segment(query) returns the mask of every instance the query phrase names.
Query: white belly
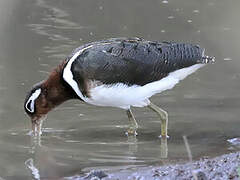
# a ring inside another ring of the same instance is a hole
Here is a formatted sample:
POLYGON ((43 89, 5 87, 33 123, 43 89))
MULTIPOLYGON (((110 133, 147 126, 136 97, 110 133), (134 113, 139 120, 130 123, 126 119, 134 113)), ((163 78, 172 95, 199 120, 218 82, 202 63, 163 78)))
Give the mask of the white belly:
POLYGON ((125 109, 129 109, 131 107, 129 106, 142 107, 146 106, 150 103, 149 98, 155 94, 159 93, 166 90, 171 89, 180 81, 198 69, 204 66, 203 64, 197 64, 192 66, 175 71, 171 73, 166 77, 160 80, 141 86, 136 85, 130 86, 122 83, 118 83, 113 85, 102 85, 95 87, 90 90, 90 94, 91 98, 87 98, 83 97, 83 100, 87 103, 99 106, 106 106, 117 107, 125 109))

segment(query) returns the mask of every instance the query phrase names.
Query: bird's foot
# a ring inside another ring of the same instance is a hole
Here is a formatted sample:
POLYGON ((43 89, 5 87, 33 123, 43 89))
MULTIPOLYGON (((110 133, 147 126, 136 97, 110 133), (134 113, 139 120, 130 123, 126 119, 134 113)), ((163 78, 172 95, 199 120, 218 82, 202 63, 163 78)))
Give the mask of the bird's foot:
POLYGON ((171 137, 167 135, 159 135, 158 137, 162 139, 169 139, 171 137))
POLYGON ((128 136, 137 136, 138 135, 135 129, 129 129, 124 133, 128 136))

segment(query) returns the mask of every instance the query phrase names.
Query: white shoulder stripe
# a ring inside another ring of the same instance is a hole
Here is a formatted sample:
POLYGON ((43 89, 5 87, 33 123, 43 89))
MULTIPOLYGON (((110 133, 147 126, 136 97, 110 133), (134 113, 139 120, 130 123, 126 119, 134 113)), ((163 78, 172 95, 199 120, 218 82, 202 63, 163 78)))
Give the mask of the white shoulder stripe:
POLYGON ((94 45, 89 45, 91 46, 88 46, 75 53, 69 61, 65 67, 63 73, 63 79, 71 86, 78 96, 82 99, 84 99, 83 95, 79 89, 77 82, 73 79, 73 75, 71 71, 71 68, 72 64, 77 57, 87 49, 91 48, 94 45))
POLYGON ((37 89, 30 97, 25 105, 25 107, 29 112, 34 113, 34 105, 35 101, 39 96, 41 92, 41 89, 37 89))

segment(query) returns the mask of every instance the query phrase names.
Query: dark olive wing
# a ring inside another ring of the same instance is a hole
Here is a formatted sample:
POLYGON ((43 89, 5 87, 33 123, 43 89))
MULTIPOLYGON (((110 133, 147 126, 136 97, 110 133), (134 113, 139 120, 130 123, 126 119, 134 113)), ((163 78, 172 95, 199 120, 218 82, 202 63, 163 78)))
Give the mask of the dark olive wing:
MULTIPOLYGON (((96 80, 106 84, 123 83, 131 85, 144 85, 151 82, 159 80, 166 76, 170 73, 179 69, 187 67, 201 62, 203 53, 203 49, 190 44, 186 44, 162 42, 154 42, 142 40, 143 39, 112 39, 104 41, 92 43, 84 46, 85 47, 92 45, 92 47, 82 52, 72 64, 72 70, 75 80, 82 84, 87 79, 96 80)), ((79 47, 75 52, 79 51, 84 47, 79 47)))

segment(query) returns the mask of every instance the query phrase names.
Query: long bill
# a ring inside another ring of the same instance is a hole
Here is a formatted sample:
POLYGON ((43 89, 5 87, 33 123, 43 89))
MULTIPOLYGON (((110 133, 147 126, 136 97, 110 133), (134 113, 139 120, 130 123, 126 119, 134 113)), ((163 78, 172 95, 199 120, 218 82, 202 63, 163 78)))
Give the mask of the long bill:
POLYGON ((44 120, 45 120, 47 116, 45 115, 40 118, 36 120, 32 121, 32 135, 35 136, 41 136, 42 132, 42 124, 44 120))

